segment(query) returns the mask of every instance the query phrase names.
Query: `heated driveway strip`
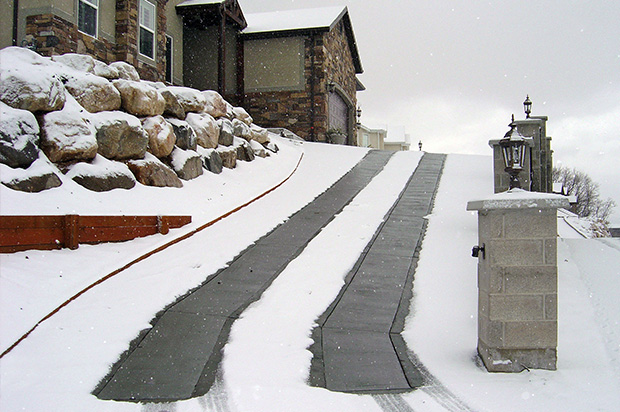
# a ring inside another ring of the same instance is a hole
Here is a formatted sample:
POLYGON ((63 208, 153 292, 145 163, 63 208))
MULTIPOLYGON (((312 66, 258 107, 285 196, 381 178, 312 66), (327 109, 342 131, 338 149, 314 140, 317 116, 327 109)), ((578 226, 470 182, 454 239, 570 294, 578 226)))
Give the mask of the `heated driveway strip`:
POLYGON ((410 390, 423 384, 421 375, 407 356, 407 349, 401 335, 412 295, 413 277, 426 226, 426 217, 431 211, 446 155, 425 154, 406 186, 352 270, 345 279, 345 283, 338 296, 318 320, 312 335, 314 343, 310 348, 313 354, 310 383, 334 391, 362 393, 390 393, 410 390))
POLYGON ((154 326, 138 336, 94 391, 95 395, 101 399, 132 401, 174 401, 204 395, 213 384, 222 356, 222 349, 227 341, 232 323, 249 305, 259 299, 262 293, 282 271, 306 246, 383 168, 393 153, 381 151, 370 151, 356 166, 329 189, 278 227, 241 253, 225 268, 212 275, 201 285, 158 314, 150 323, 154 326))

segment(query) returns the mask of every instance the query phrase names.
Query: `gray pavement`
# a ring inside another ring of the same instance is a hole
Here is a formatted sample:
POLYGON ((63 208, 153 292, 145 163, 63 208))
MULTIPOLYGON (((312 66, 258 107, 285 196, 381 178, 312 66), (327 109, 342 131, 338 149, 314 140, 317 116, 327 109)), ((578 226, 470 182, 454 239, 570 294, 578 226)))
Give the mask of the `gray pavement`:
MULTIPOLYGON (((298 256, 305 247, 371 180, 385 165, 393 153, 380 151, 371 151, 356 166, 329 189, 278 227, 240 254, 225 268, 212 275, 201 285, 158 314, 151 323, 153 327, 137 337, 93 393, 101 399, 141 401, 173 401, 204 395, 214 383, 222 355, 221 351, 227 340, 232 324, 242 311, 259 298, 263 292, 281 272, 291 260, 298 256)), ((364 350, 369 355, 384 344, 378 343, 376 349, 371 340, 364 350)), ((408 241, 402 246, 412 248, 416 245, 408 241)), ((390 298, 397 298, 391 291, 390 298)), ((413 199, 410 206, 419 201, 413 199)), ((394 239, 395 244, 401 244, 399 240, 394 239)), ((387 243, 382 247, 392 247, 387 243)))
POLYGON ((446 155, 425 154, 405 188, 347 277, 339 295, 319 319, 313 333, 314 344, 310 348, 313 354, 310 384, 336 391, 363 393, 391 393, 410 390, 423 384, 423 376, 410 360, 406 346, 401 336, 412 295, 413 277, 426 226, 425 216, 430 213, 446 155))

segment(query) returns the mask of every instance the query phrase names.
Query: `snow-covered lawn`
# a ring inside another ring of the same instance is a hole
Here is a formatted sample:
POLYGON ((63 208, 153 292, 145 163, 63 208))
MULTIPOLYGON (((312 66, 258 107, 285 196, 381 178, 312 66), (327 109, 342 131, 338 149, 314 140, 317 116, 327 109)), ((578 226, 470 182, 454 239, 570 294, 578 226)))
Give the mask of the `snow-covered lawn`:
MULTIPOLYGON (((321 193, 365 155, 365 149, 278 140, 279 155, 245 164, 219 175, 206 174, 178 189, 139 188, 102 193, 89 192, 67 179, 60 188, 37 194, 24 194, 0 187, 1 214, 191 214, 192 225, 169 233, 122 243, 80 247, 77 251, 32 251, 0 256, 0 342, 2 351, 59 304, 89 284, 140 255, 215 218, 263 193, 289 176, 304 153, 299 168, 285 184, 267 196, 188 239, 136 265, 89 291, 44 323, 0 361, 0 410, 5 411, 193 411, 216 410, 247 411, 390 411, 374 396, 337 393, 305 385, 311 355, 306 349, 315 316, 321 313, 337 292, 344 277, 419 161, 419 152, 398 153, 368 187, 319 234, 233 326, 230 343, 225 346, 221 377, 206 397, 172 404, 144 405, 99 400, 90 393, 128 344, 161 308, 217 270, 247 246, 321 193)), ((394 402, 406 402, 416 411, 458 410, 436 397, 448 391, 474 410, 515 411, 619 410, 620 401, 620 305, 616 296, 620 290, 620 243, 616 240, 560 239, 558 259, 560 264, 558 372, 535 371, 518 374, 488 374, 474 362, 477 334, 476 260, 469 255, 477 239, 477 216, 465 210, 467 201, 492 193, 491 159, 486 157, 449 155, 424 243, 414 283, 415 295, 404 336, 409 346, 437 379, 444 391, 420 390, 394 397, 394 402)))

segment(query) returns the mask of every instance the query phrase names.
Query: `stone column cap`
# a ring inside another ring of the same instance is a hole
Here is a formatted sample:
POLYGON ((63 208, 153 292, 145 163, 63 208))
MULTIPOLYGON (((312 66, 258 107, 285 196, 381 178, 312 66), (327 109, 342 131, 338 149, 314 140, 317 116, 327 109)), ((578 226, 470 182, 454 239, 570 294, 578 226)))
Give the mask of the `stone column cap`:
POLYGON ((492 195, 487 198, 469 201, 467 205, 467 211, 503 209, 548 209, 569 208, 570 204, 568 198, 562 195, 527 191, 515 188, 507 191, 492 195))

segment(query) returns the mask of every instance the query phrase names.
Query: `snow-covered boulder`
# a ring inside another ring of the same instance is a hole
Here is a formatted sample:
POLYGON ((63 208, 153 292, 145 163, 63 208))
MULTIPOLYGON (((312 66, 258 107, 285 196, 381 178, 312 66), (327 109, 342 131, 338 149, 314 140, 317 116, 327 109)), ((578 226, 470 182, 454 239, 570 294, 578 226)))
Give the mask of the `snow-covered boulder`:
POLYGON ((204 111, 214 117, 214 118, 225 117, 227 116, 228 110, 227 102, 223 98, 218 92, 210 90, 202 91, 202 93, 206 100, 204 111))
POLYGON ((235 137, 233 144, 237 151, 237 160, 244 161, 254 161, 255 157, 253 150, 247 141, 241 138, 235 137))
POLYGON ((187 113, 186 120, 196 133, 197 144, 205 148, 215 148, 218 146, 220 129, 214 118, 207 113, 187 113))
POLYGON ((118 89, 111 84, 108 80, 92 74, 85 73, 80 75, 73 75, 69 74, 65 76, 65 87, 69 92, 78 102, 83 107, 87 110, 92 113, 103 111, 113 111, 118 110, 121 106, 121 95, 118 89))
POLYGON ((253 122, 252 118, 243 107, 233 107, 232 111, 233 113, 234 118, 239 120, 246 124, 246 125, 251 126, 253 122))
POLYGON ((182 187, 183 184, 174 171, 167 166, 154 156, 147 152, 144 159, 140 160, 132 160, 127 162, 127 165, 139 183, 149 186, 162 187, 182 187))
POLYGON ((55 163, 62 162, 87 161, 92 160, 97 153, 98 147, 96 137, 96 131, 90 120, 90 115, 69 95, 63 110, 50 112, 43 115, 40 120, 41 132, 41 148, 50 160, 55 163))
POLYGON ((180 104, 183 108, 186 113, 193 112, 198 113, 204 111, 206 103, 206 99, 204 95, 199 91, 195 89, 187 87, 175 86, 170 86, 165 89, 171 92, 177 99, 180 104))
POLYGON ((262 144, 255 140, 251 140, 249 143, 255 155, 259 157, 264 158, 268 156, 268 153, 262 144))
POLYGON ((12 107, 33 112, 48 112, 62 109, 65 103, 65 88, 56 73, 53 62, 28 49, 17 47, 8 47, 0 50, 0 100, 12 107))
POLYGON ((119 188, 124 189, 130 189, 134 187, 136 182, 134 177, 127 165, 120 162, 111 161, 98 154, 93 161, 89 163, 82 162, 74 165, 67 174, 67 176, 82 186, 90 190, 98 192, 108 191, 119 188))
POLYGON ((167 118, 166 121, 172 125, 176 139, 176 146, 182 149, 187 150, 195 150, 197 146, 196 135, 193 128, 185 121, 177 119, 171 118, 167 118))
POLYGON ((219 153, 216 149, 205 149, 201 147, 198 147, 197 150, 200 155, 202 159, 203 167, 207 170, 215 174, 220 174, 223 169, 223 162, 221 157, 219 153))
POLYGON ((140 81, 139 75, 135 67, 130 64, 126 62, 120 61, 110 63, 110 67, 118 72, 118 78, 121 79, 133 81, 140 81))
POLYGON ((251 127, 251 140, 254 140, 261 144, 265 144, 269 142, 269 134, 268 130, 254 124, 252 124, 251 127))
POLYGON ((51 58, 52 61, 61 63, 62 64, 80 72, 95 74, 95 60, 92 56, 88 55, 73 53, 67 53, 62 55, 53 55, 51 58))
POLYGON ((113 81, 113 85, 117 88, 121 95, 123 109, 131 114, 138 116, 152 116, 163 115, 166 103, 160 92, 152 86, 145 83, 120 79, 113 81))
POLYGON ((175 117, 182 120, 185 119, 186 115, 185 111, 174 94, 168 90, 164 89, 159 90, 165 101, 165 105, 164 114, 175 117))
POLYGON ((230 169, 234 169, 236 167, 237 159, 237 149, 233 146, 229 147, 221 146, 217 148, 217 151, 220 156, 222 160, 223 167, 230 169))
POLYGON ((14 168, 27 168, 39 157, 39 126, 35 117, 31 112, 24 110, 14 109, 0 101, 0 162, 14 168))
POLYGON ((232 124, 233 124, 234 134, 235 136, 240 137, 246 140, 251 140, 252 138, 252 132, 250 127, 245 123, 238 119, 233 119, 232 124))
POLYGON ((119 73, 118 69, 114 68, 103 62, 95 59, 94 64, 94 74, 101 77, 111 80, 118 79, 119 77, 119 73))
POLYGON ((165 120, 162 116, 154 116, 152 117, 144 118, 142 121, 142 125, 145 131, 147 132, 149 141, 147 150, 158 158, 162 158, 170 155, 174 147, 176 141, 176 137, 172 125, 165 120))
POLYGON ((0 163, 0 176, 2 184, 12 189, 27 192, 36 193, 45 190, 61 186, 62 182, 56 173, 56 169, 42 153, 39 158, 34 161, 28 169, 14 169, 0 163))
POLYGON ((98 153, 108 159, 118 160, 135 159, 143 158, 146 152, 149 141, 149 136, 142 126, 140 119, 127 113, 119 111, 113 111, 109 112, 101 112, 97 113, 92 116, 92 123, 96 130, 96 137, 98 145, 98 153))
POLYGON ((221 118, 217 121, 220 128, 220 132, 218 141, 220 145, 229 146, 233 144, 234 134, 234 130, 233 123, 229 119, 221 118))
POLYGON ((170 156, 170 165, 177 175, 180 178, 184 180, 191 180, 203 174, 202 159, 200 155, 195 150, 185 150, 175 147, 170 156))

